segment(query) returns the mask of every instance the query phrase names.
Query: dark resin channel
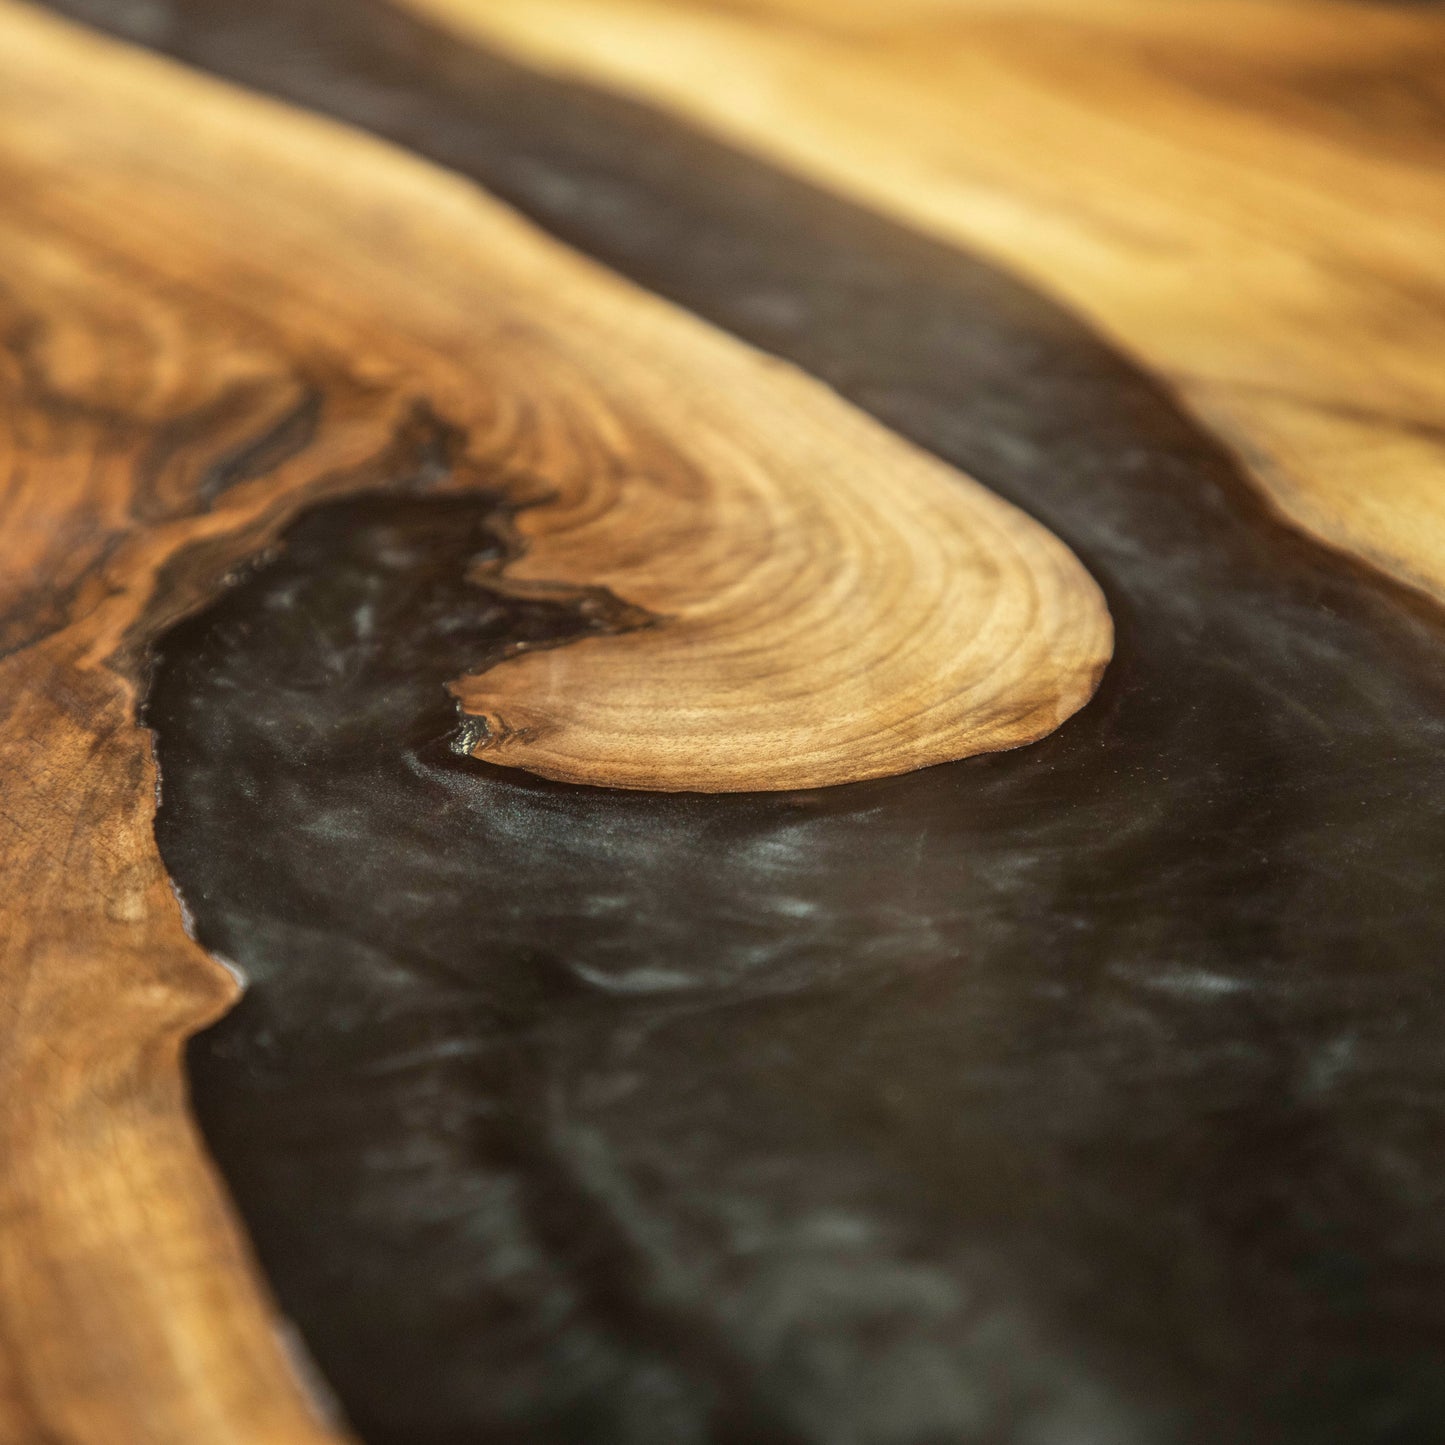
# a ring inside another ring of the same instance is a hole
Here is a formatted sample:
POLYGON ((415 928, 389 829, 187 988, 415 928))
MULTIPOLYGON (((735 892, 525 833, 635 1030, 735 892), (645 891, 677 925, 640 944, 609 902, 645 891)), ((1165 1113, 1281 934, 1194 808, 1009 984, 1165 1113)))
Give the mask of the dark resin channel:
POLYGON ((195 1103, 280 1297, 369 1441, 900 1441, 1431 1440, 1445 1417, 1434 1347, 1445 1328, 1445 1028, 1438 1005, 1441 691, 1411 671, 1445 654, 1437 633, 1347 582, 1296 597, 1309 575, 1285 554, 1248 627, 1230 629, 1228 600, 1197 599, 1198 639, 1141 607, 1104 695, 1061 733, 1034 748, 880 783, 801 796, 671 797, 562 788, 484 766, 453 751, 459 720, 442 682, 516 645, 564 642, 589 628, 574 605, 506 599, 464 579, 503 545, 483 499, 406 497, 332 504, 302 518, 276 557, 165 639, 149 707, 164 777, 159 842, 207 946, 238 961, 254 982, 242 1006, 191 1049, 195 1103))
MULTIPOLYGON (((509 599, 465 579, 505 545, 485 499, 408 496, 329 504, 292 526, 278 555, 164 640, 148 711, 163 771, 160 846, 207 946, 239 962, 254 983, 242 1006, 191 1048, 195 1104, 280 1297, 369 1442, 923 1441, 1433 1441, 1445 1416, 1435 1348, 1445 1329, 1445 1038, 1437 978, 1445 925, 1436 874, 1445 638, 1406 608, 1283 544, 1252 593, 1192 589, 1174 610, 1136 598, 1122 654, 1098 700, 1059 734, 1031 748, 878 783, 805 795, 658 796, 552 786, 461 757, 445 680, 518 644, 558 644, 593 626, 575 604, 509 599)), ((1219 559, 1180 536, 1179 571, 1215 573, 1219 559)))
POLYGON ((704 798, 551 786, 459 756, 445 680, 522 642, 559 643, 594 626, 577 604, 509 599, 465 579, 471 559, 504 545, 484 499, 364 498, 307 514, 275 557, 164 639, 149 709, 164 780, 158 839, 203 940, 254 980, 244 1004, 191 1048, 195 1106, 275 1288, 370 1445, 808 1443, 825 1445, 1433 1445, 1445 1435, 1445 890, 1445 633, 1437 613, 1271 523, 1226 455, 1158 389, 1056 306, 994 269, 833 199, 637 106, 510 67, 369 1, 231 4, 69 0, 62 6, 205 66, 373 128, 477 179, 626 273, 820 375, 889 424, 1019 502, 1072 545, 1109 592, 1120 648, 1097 699, 1055 736, 1022 751, 825 793, 704 798))

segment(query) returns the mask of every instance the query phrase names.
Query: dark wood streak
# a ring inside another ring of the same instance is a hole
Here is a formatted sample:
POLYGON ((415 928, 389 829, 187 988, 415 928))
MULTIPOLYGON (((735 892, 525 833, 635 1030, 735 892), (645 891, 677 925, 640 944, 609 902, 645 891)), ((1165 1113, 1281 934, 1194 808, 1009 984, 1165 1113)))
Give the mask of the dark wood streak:
POLYGON ((217 499, 232 487, 268 473, 277 465, 304 450, 314 436, 321 412, 322 393, 314 387, 305 386, 297 400, 272 423, 257 435, 248 439, 211 465, 200 479, 196 491, 207 508, 213 507, 217 499))
POLYGON ((579 624, 564 608, 497 597, 464 580, 469 551, 492 545, 484 516, 444 528, 427 500, 350 503, 299 522, 281 555, 167 638, 149 710, 165 779, 159 841, 205 941, 254 977, 247 1001, 191 1051, 196 1105, 278 1290, 368 1440, 606 1440, 1427 1442, 1445 1429, 1445 1050, 1435 970, 1445 942, 1437 859, 1445 828, 1445 632, 1436 613, 1271 524, 1226 456, 1164 394, 1060 310, 996 270, 874 218, 622 101, 531 75, 373 5, 101 6, 62 6, 213 69, 376 129, 476 178, 614 266, 820 375, 890 424, 1024 505, 1076 550, 1109 592, 1120 647, 1097 701, 1032 749, 821 794, 709 798, 584 791, 505 774, 458 755, 444 680, 510 640, 579 624))

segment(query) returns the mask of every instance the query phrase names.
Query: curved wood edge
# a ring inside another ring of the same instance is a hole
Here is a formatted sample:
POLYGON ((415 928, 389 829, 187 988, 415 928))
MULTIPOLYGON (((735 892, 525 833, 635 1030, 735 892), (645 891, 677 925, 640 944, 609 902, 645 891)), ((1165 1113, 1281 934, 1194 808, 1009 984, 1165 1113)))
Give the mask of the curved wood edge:
MULTIPOLYGON (((525 550, 505 568, 507 586, 601 586, 645 614, 607 634, 513 659, 454 685, 454 694, 485 728, 475 755, 565 782, 667 791, 723 792, 804 789, 853 782, 1027 744, 1054 730, 1092 696, 1112 649, 1112 630, 1101 594, 1068 549, 1023 514, 854 413, 802 374, 731 344, 712 346, 690 322, 685 335, 668 309, 612 291, 571 334, 572 345, 594 337, 621 348, 609 362, 609 393, 626 400, 628 413, 597 412, 589 424, 604 444, 541 505, 523 509, 516 520, 525 550)), ((593 407, 605 354, 588 344, 590 376, 574 376, 572 422, 593 407)), ((565 376, 554 353, 536 358, 530 384, 542 396, 565 376)))
MULTIPOLYGON (((867 602, 841 641, 897 644, 878 677, 926 676, 953 647, 940 704, 953 727, 960 685, 977 723, 961 750, 1007 745, 1050 727, 1085 700, 1109 651, 1110 627, 1097 589, 1068 551, 1020 513, 891 437, 819 387, 585 264, 473 190, 383 146, 11 4, 0 6, 0 167, 8 202, 0 223, 0 406, 9 492, 0 605, 4 849, 11 865, 0 945, 0 1013, 6 1020, 0 1187, 0 1439, 317 1442, 339 1438, 309 1395, 185 1110, 181 1044, 234 1001, 237 984, 191 942, 156 855, 151 825, 157 782, 136 710, 152 639, 223 586, 228 570, 263 551, 303 505, 374 488, 479 487, 513 509, 529 549, 494 584, 590 590, 619 630, 544 660, 605 709, 608 669, 691 613, 726 629, 707 599, 747 584, 759 547, 734 545, 738 528, 810 527, 888 565, 852 568, 867 602), (927 563, 925 606, 895 568, 927 563), (698 546, 715 524, 728 530, 715 555, 698 546)), ((791 570, 842 606, 826 548, 762 546, 771 599, 787 598, 791 570)), ((920 726, 884 743, 907 763, 960 748, 956 734, 920 726)), ((510 664, 517 702, 547 706, 530 657, 510 664)), ((806 618, 799 653, 839 632, 828 612, 806 618)), ((782 786, 763 753, 749 762, 751 785, 782 786)), ((705 725, 729 725, 743 673, 705 725)), ((769 677, 762 706, 798 707, 769 677)), ((731 756, 715 765, 719 786, 741 777, 731 756)), ((675 666, 697 683, 696 645, 675 666)), ((570 716, 544 737, 579 736, 570 716)))
POLYGON ((529 65, 619 89, 698 121, 725 138, 932 234, 1004 263, 1063 300, 1173 385, 1190 409, 1238 452, 1263 495, 1296 528, 1431 596, 1445 601, 1445 391, 1438 360, 1445 343, 1445 254, 1437 241, 1445 212, 1438 75, 1445 25, 1433 9, 1317 0, 1233 0, 1206 7, 1114 0, 1087 8, 1054 0, 972 3, 776 0, 742 6, 663 0, 396 0, 529 65))
POLYGON ((198 290, 219 286, 288 354, 328 353, 324 366, 362 390, 410 391, 463 435, 470 478, 507 491, 526 550, 507 569, 512 581, 606 590, 653 620, 557 653, 514 660, 457 693, 485 719, 491 759, 579 783, 699 791, 805 788, 874 777, 1026 743, 1053 729, 1091 696, 1113 643, 1101 593, 1067 549, 1015 508, 889 433, 789 366, 767 359, 555 245, 465 183, 308 116, 286 120, 286 154, 256 126, 242 139, 217 100, 208 144, 226 160, 224 183, 196 148, 153 157, 174 123, 143 85, 87 102, 56 127, 57 96, 20 84, 7 118, 13 149, 38 164, 71 163, 79 178, 37 204, 74 235, 104 224, 112 246, 150 257, 165 234, 163 260, 198 290))
POLYGON ((0 1440, 265 1442, 301 1445, 336 1439, 308 1395, 237 1225, 189 1118, 179 1058, 185 1038, 231 1006, 239 985, 187 938, 150 835, 155 780, 147 736, 134 725, 135 689, 94 663, 93 644, 107 641, 102 629, 82 622, 46 645, 0 663, 0 694, 8 699, 0 747, 6 795, 0 833, 8 867, 0 957, 0 1007, 6 1042, 0 1054, 0 1158, 0 1379, 10 1376, 9 1394, 0 1389, 0 1440))

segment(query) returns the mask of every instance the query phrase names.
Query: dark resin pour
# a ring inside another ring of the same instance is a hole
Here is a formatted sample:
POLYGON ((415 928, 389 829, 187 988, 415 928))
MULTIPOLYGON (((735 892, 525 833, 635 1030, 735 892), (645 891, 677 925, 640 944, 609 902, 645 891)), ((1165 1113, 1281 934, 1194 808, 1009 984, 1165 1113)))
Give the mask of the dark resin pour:
POLYGON ((1160 606, 1138 610, 1101 698, 1060 734, 1021 752, 820 794, 705 798, 568 789, 487 767, 453 751, 460 719, 442 683, 521 644, 554 645, 594 628, 575 604, 510 599, 465 579, 505 545, 485 499, 410 496, 330 504, 293 525, 278 556, 165 638, 149 707, 165 785, 157 836, 207 946, 238 961, 255 985, 239 1008, 191 1049, 196 1105, 278 1291, 365 1438, 374 1441, 1140 1440, 1429 1440, 1445 1413, 1433 1347, 1445 1330, 1445 1041, 1436 982, 1445 924, 1436 880, 1444 698, 1411 667, 1445 657, 1438 634, 1363 586, 1313 579, 1286 546, 1241 627, 1227 596, 1191 591, 1196 637, 1160 606))

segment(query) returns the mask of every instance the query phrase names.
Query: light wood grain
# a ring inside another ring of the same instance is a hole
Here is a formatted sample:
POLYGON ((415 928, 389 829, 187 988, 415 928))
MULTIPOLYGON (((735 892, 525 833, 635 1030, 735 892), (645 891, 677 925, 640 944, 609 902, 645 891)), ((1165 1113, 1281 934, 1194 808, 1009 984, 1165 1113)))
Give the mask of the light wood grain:
POLYGON ((899 440, 790 367, 767 360, 555 246, 468 187, 368 142, 341 143, 338 129, 298 118, 284 157, 221 136, 206 143, 225 156, 221 179, 198 144, 162 162, 149 154, 166 121, 127 95, 109 116, 96 100, 57 128, 37 118, 52 100, 14 88, 9 143, 41 165, 76 165, 77 182, 45 199, 74 231, 105 224, 119 247, 133 226, 136 255, 162 234, 189 286, 232 286, 292 353, 323 353, 327 367, 381 393, 410 392, 467 433, 471 469, 528 505, 516 523, 526 551, 507 571, 510 582, 601 587, 652 617, 651 626, 511 662, 457 689, 465 704, 489 719, 488 757, 574 782, 713 791, 809 787, 877 776, 1027 742, 1055 728, 1091 695, 1112 642, 1100 594, 1065 548, 1014 508, 899 440), (122 152, 82 167, 86 146, 122 152))
POLYGON ((1173 385, 1197 414, 1235 447, 1278 510, 1308 533, 1418 588, 1445 599, 1445 250, 1445 170, 1441 167, 1445 18, 1431 8, 1278 0, 1161 5, 1149 0, 846 0, 408 0, 414 7, 535 64, 632 91, 922 228, 1001 260, 1072 304, 1173 385))
POLYGON ((1053 727, 1088 698, 1111 646, 1099 591, 1061 543, 969 480, 909 449, 821 388, 588 265, 474 190, 374 142, 9 4, 0 7, 0 398, 3 471, 0 845, 8 861, 0 944, 0 1158, 0 1440, 88 1442, 317 1442, 338 1437, 310 1399, 186 1113, 179 1054, 185 1038, 233 1003, 238 983, 189 940, 151 837, 157 778, 136 714, 149 641, 223 585, 228 569, 267 546, 301 505, 352 491, 424 485, 495 488, 517 506, 522 552, 493 586, 609 587, 629 606, 620 631, 460 682, 459 695, 494 719, 490 758, 585 781, 669 787, 777 787, 840 781, 1025 741, 1053 727), (463 440, 442 466, 416 423, 423 413, 463 440))

